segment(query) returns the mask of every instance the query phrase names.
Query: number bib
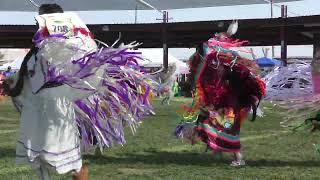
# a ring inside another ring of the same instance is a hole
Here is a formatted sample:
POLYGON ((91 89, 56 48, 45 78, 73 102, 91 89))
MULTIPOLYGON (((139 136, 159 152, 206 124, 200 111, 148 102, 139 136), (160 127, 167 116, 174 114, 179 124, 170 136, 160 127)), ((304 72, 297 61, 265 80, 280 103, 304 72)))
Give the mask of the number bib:
POLYGON ((54 13, 52 14, 45 14, 36 16, 35 18, 39 26, 39 30, 37 31, 43 31, 51 36, 55 36, 55 35, 59 36, 63 36, 67 38, 78 36, 87 36, 90 38, 89 34, 89 30, 83 21, 74 13, 54 13), (79 29, 83 30, 84 31, 88 33, 83 35, 79 33, 79 29))
POLYGON ((70 37, 74 35, 73 31, 74 27, 74 26, 70 18, 58 17, 50 16, 46 18, 46 26, 50 35, 62 35, 66 37, 70 37))

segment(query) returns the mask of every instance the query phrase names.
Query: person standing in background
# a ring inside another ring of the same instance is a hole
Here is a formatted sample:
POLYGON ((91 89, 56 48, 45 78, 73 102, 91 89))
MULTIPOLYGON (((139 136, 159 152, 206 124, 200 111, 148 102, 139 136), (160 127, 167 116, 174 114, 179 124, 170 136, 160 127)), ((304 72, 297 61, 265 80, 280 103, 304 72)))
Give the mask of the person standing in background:
POLYGON ((9 77, 13 75, 14 74, 11 70, 11 66, 8 66, 7 70, 4 72, 3 71, 3 75, 6 77, 9 77))

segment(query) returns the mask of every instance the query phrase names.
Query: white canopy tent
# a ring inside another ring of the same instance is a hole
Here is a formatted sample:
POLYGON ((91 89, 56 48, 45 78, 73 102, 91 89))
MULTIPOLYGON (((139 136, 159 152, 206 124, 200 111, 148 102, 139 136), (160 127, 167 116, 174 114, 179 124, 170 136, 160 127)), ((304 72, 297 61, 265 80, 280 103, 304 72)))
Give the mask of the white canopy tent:
POLYGON ((3 71, 8 70, 6 69, 10 66, 12 70, 19 70, 23 61, 24 58, 23 57, 20 57, 16 58, 13 62, 2 64, 4 65, 0 66, 0 71, 3 71))
MULTIPOLYGON (((140 49, 136 51, 142 53, 142 57, 148 60, 149 61, 144 61, 140 62, 142 66, 147 67, 162 67, 163 65, 163 53, 162 49, 140 49)), ((175 63, 177 67, 177 71, 181 74, 188 74, 189 70, 188 65, 170 54, 168 54, 168 58, 169 66, 171 63, 175 63)))
MULTIPOLYGON (((151 9, 139 1, 135 0, 82 0, 1 0, 0 5, 0 11, 37 11, 37 8, 30 3, 30 1, 34 1, 36 4, 51 3, 56 3, 62 6, 65 10, 70 11, 85 11, 108 10, 124 10, 145 9, 151 9)), ((143 0, 147 3, 151 5, 160 10, 174 9, 195 8, 207 7, 226 6, 242 5, 257 4, 264 4, 268 3, 268 0, 172 0, 143 0)), ((287 2, 296 1, 300 0, 273 0, 274 3, 287 2)))

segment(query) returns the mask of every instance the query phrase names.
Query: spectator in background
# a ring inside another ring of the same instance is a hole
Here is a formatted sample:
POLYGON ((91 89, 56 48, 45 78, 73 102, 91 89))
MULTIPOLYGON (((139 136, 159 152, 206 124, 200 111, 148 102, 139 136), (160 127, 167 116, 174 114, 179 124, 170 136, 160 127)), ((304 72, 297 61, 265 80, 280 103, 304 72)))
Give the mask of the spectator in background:
POLYGON ((174 81, 172 88, 172 90, 174 94, 173 94, 176 98, 178 96, 179 90, 179 85, 177 81, 174 81))
POLYGON ((7 70, 2 74, 6 77, 9 77, 13 75, 14 74, 11 70, 11 66, 8 66, 7 70))

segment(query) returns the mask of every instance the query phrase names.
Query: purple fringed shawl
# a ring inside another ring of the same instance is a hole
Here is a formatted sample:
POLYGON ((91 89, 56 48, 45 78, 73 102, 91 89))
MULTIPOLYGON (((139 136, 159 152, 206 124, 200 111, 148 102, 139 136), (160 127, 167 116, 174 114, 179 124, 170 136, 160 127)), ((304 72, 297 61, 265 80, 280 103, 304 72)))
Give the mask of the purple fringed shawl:
MULTIPOLYGON (((85 53, 81 58, 68 60, 57 66, 52 56, 52 62, 48 67, 46 79, 50 83, 56 83, 68 85, 83 92, 86 96, 74 100, 74 106, 76 114, 76 120, 81 138, 86 146, 95 145, 102 147, 111 147, 114 142, 122 145, 125 144, 124 131, 124 126, 129 126, 134 133, 142 118, 148 114, 152 108, 148 101, 148 97, 155 88, 152 81, 146 77, 138 63, 142 59, 139 52, 130 52, 128 47, 124 46, 119 48, 102 47, 92 52, 85 53), (97 86, 90 80, 100 78, 97 86), (97 71, 103 69, 103 75, 98 75, 97 71)), ((63 43, 67 40, 62 37, 48 37, 41 40, 34 40, 39 48, 40 56, 50 49, 50 43, 63 43)), ((74 54, 83 53, 83 50, 74 47, 74 54)), ((47 59, 40 58, 43 62, 47 59)))

